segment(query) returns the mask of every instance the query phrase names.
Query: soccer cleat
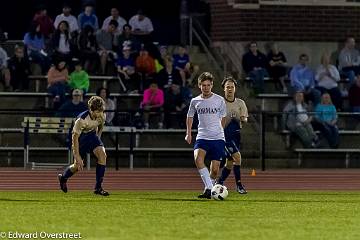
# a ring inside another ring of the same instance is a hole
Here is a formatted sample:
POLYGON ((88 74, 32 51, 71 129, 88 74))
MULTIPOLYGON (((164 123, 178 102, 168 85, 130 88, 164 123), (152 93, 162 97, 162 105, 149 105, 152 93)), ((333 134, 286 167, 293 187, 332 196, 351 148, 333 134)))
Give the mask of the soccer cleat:
POLYGON ((247 192, 243 185, 240 183, 239 182, 236 188, 236 191, 240 194, 247 194, 247 192))
POLYGON ((68 189, 67 190, 67 186, 66 179, 65 181, 62 175, 63 174, 58 174, 58 178, 60 186, 60 189, 65 193, 67 193, 68 189))
POLYGON ((101 188, 97 189, 95 189, 94 192, 94 194, 104 196, 109 196, 110 194, 106 191, 101 188))
POLYGON ((206 189, 202 194, 198 195, 198 198, 201 198, 204 199, 202 198, 211 199, 211 190, 210 189, 206 189))

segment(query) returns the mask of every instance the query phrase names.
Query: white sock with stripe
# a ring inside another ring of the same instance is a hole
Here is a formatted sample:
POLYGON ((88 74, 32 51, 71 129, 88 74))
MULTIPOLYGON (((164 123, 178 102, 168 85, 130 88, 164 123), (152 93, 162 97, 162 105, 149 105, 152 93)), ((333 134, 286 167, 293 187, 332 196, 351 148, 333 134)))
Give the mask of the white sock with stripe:
POLYGON ((206 189, 212 189, 213 186, 210 176, 208 169, 205 167, 206 168, 198 169, 198 170, 202 180, 204 184, 206 189))

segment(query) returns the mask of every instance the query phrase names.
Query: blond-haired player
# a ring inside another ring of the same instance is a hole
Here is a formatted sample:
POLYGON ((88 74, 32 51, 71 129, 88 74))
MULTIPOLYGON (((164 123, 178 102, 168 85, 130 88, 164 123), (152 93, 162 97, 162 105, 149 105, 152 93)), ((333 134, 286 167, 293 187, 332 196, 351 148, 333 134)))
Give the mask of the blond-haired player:
POLYGON ((97 159, 96 170, 96 183, 94 193, 103 196, 109 196, 108 192, 102 189, 102 184, 106 166, 106 152, 103 143, 100 138, 105 121, 105 102, 100 96, 92 96, 88 102, 88 110, 79 114, 74 124, 71 134, 72 144, 72 148, 74 159, 74 163, 65 169, 64 173, 58 175, 61 190, 66 193, 67 191, 67 180, 78 171, 82 170, 84 165, 83 160, 86 156, 87 153, 94 153, 97 159))

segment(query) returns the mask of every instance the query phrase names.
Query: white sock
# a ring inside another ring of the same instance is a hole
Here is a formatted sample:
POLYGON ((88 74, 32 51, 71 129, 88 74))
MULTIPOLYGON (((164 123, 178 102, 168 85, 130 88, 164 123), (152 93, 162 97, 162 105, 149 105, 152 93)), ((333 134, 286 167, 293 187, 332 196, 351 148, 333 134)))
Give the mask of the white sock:
POLYGON ((208 170, 206 167, 198 170, 202 180, 204 184, 206 189, 212 189, 213 185, 211 179, 210 180, 210 175, 208 170))

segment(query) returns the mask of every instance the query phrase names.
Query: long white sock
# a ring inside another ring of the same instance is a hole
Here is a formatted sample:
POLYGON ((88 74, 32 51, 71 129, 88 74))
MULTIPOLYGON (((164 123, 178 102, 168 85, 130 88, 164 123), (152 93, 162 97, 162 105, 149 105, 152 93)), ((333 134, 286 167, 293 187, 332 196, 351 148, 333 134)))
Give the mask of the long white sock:
POLYGON ((208 170, 206 167, 198 170, 202 180, 204 184, 206 189, 212 189, 213 185, 211 181, 210 175, 208 170))

